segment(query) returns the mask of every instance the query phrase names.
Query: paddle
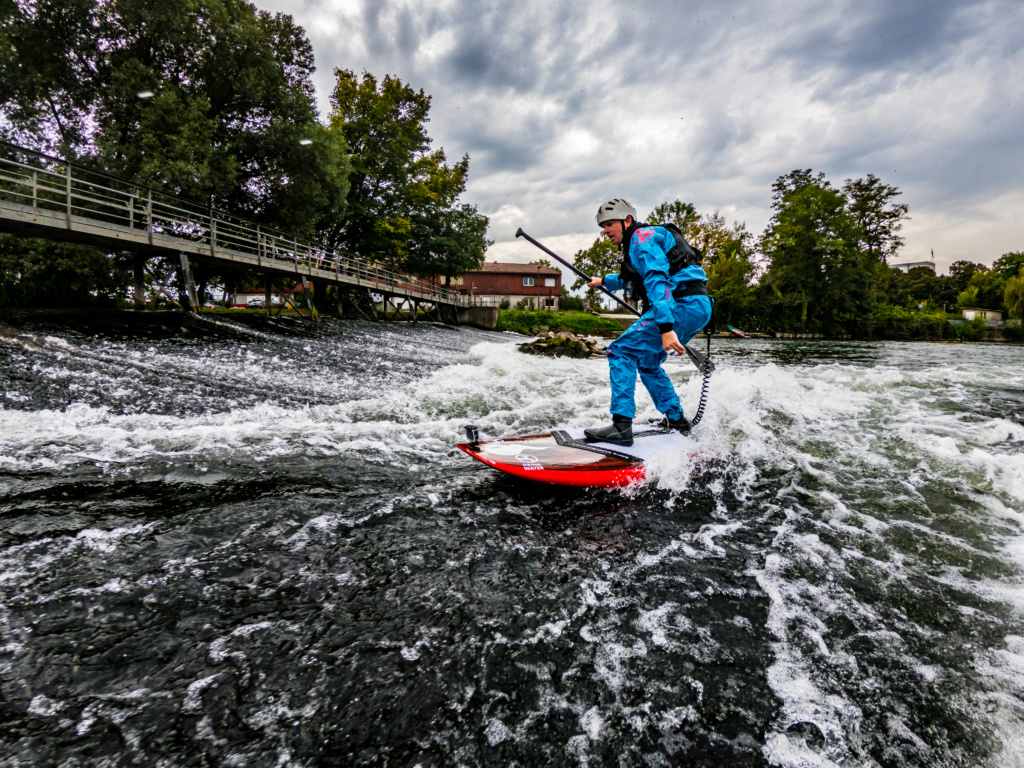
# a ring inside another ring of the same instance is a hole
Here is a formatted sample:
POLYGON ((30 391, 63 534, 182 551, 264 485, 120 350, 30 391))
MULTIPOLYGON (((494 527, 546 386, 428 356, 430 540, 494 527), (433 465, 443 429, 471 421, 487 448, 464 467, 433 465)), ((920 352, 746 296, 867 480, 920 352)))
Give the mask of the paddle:
MULTIPOLYGON (((589 283, 591 277, 587 275, 570 263, 553 252, 519 228, 516 233, 516 237, 523 237, 531 243, 567 267, 585 281, 589 283)), ((615 301, 637 316, 642 315, 639 311, 602 286, 599 286, 600 290, 615 301)))

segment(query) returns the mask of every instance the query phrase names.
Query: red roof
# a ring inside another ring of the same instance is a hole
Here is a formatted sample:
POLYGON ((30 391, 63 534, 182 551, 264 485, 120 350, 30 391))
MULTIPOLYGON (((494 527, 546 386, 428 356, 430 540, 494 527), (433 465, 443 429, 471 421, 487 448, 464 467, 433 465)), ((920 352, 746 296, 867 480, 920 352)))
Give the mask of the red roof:
POLYGON ((544 265, 513 263, 485 262, 479 270, 470 270, 469 274, 481 272, 490 273, 521 274, 532 275, 561 275, 560 271, 544 265))

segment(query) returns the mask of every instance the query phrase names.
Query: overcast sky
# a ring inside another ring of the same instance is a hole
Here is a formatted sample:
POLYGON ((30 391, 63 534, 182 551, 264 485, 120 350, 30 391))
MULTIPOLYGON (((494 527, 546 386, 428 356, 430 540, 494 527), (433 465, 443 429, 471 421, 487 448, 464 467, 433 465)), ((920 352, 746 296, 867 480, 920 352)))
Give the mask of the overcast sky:
POLYGON ((872 173, 900 189, 913 217, 904 227, 906 243, 898 262, 934 258, 940 274, 960 258, 989 265, 1004 252, 1024 250, 1024 4, 1019 0, 764 0, 644 0, 628 3, 599 0, 490 0, 305 0, 254 0, 260 9, 291 13, 308 34, 316 53, 318 106, 326 121, 336 68, 394 76, 432 96, 428 134, 451 160, 470 154, 470 177, 463 199, 491 218, 489 260, 528 262, 544 255, 514 235, 518 226, 567 258, 593 241, 598 232, 594 218, 598 204, 611 197, 626 197, 645 217, 656 204, 681 198, 707 214, 717 209, 758 236, 770 220, 771 186, 776 177, 798 168, 824 172, 834 185, 872 173))

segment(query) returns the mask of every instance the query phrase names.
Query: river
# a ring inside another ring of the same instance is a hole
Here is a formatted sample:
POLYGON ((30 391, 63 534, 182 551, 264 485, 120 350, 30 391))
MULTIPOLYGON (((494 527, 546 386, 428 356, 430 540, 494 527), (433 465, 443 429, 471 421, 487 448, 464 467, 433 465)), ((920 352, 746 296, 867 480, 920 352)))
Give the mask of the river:
MULTIPOLYGON (((603 360, 542 359, 517 353, 518 336, 439 326, 324 320, 314 331, 288 321, 122 314, 8 315, 0 329, 4 394, 0 425, 0 763, 4 766, 787 766, 1024 766, 1024 346, 730 340, 713 343, 716 370, 693 456, 660 456, 654 482, 621 492, 565 490, 515 481, 471 460, 454 447, 469 422, 490 436, 601 424, 607 419, 607 366, 603 360)), ((696 407, 701 381, 688 362, 667 363, 688 411, 696 407)), ((657 416, 643 393, 639 417, 657 416)))

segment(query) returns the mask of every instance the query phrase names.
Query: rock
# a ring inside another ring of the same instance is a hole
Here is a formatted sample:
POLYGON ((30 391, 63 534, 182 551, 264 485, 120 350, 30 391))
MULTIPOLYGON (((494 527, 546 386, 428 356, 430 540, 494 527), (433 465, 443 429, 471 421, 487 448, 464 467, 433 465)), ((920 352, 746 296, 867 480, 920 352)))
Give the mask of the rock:
POLYGON ((568 357, 579 359, 605 356, 604 352, 591 340, 575 335, 569 330, 560 328, 558 332, 553 334, 549 333, 533 342, 519 344, 519 350, 523 353, 554 357, 568 357))

